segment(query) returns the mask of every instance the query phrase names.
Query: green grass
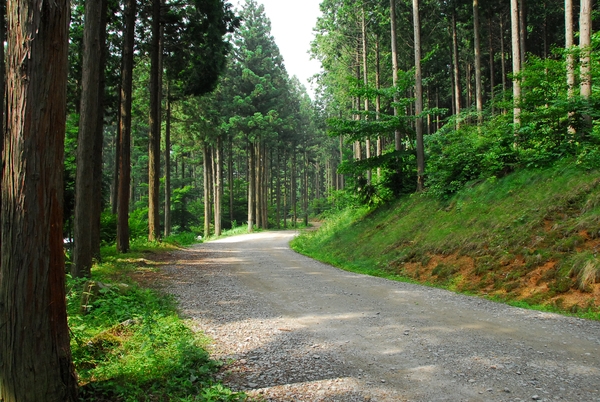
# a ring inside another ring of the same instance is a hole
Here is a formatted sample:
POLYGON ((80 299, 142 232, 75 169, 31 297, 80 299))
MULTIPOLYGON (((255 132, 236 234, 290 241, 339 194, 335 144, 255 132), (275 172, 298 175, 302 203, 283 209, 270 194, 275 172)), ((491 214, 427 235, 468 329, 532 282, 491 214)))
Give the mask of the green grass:
POLYGON ((200 334, 194 333, 178 315, 176 305, 173 299, 154 290, 141 288, 128 279, 128 274, 137 271, 136 261, 148 252, 156 253, 172 247, 166 244, 157 245, 146 244, 133 247, 132 253, 121 255, 111 254, 111 248, 105 248, 103 262, 92 269, 93 283, 100 282, 99 286, 89 287, 90 282, 68 279, 68 319, 71 332, 71 343, 73 358, 81 385, 80 392, 81 400, 148 401, 240 401, 247 400, 245 394, 233 392, 214 380, 214 375, 220 364, 211 360, 205 348, 209 340, 200 334), (81 310, 83 292, 92 294, 85 313, 81 310))
MULTIPOLYGON (((468 186, 449 200, 442 201, 427 194, 414 194, 376 209, 361 208, 345 210, 328 219, 319 231, 304 233, 291 243, 295 250, 344 269, 395 279, 414 279, 414 272, 407 271, 408 264, 420 266, 421 271, 427 266, 432 256, 468 256, 475 264, 474 274, 481 280, 469 282, 469 278, 461 277, 458 267, 445 263, 430 269, 429 283, 454 290, 485 294, 492 286, 497 292, 506 291, 505 301, 518 301, 519 279, 551 260, 561 268, 547 277, 551 291, 543 294, 528 304, 545 305, 561 291, 579 290, 584 291, 592 284, 600 282, 600 269, 588 251, 580 251, 586 242, 579 232, 584 231, 592 237, 600 236, 600 182, 597 172, 588 172, 575 168, 556 167, 551 169, 519 171, 504 178, 490 180, 468 186), (513 271, 505 271, 519 259, 524 263, 513 271)), ((600 314, 595 306, 555 306, 559 311, 584 310, 587 318, 600 318, 600 314)))

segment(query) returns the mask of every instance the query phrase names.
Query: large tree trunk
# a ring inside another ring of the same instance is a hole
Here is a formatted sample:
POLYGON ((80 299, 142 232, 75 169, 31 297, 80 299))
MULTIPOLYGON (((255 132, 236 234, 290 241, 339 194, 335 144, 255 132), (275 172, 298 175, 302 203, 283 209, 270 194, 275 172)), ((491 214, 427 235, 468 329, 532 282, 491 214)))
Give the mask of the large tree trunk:
POLYGON ((521 94, 521 85, 520 80, 516 76, 520 73, 521 65, 520 36, 520 25, 518 4, 518 0, 511 0, 511 19, 512 41, 512 51, 513 81, 513 91, 514 105, 513 109, 515 136, 520 122, 520 110, 519 105, 521 94))
POLYGON ((473 17, 474 39, 474 53, 475 75, 476 86, 475 90, 476 106, 479 126, 483 123, 483 91, 482 86, 481 63, 481 54, 480 33, 479 10, 478 0, 473 0, 473 17))
POLYGON ((164 236, 167 237, 171 234, 171 167, 170 165, 171 161, 170 155, 171 149, 171 110, 170 87, 168 79, 167 81, 166 111, 165 145, 164 157, 165 161, 165 194, 164 217, 164 236))
POLYGON ((417 191, 423 191, 424 187, 424 149, 423 136, 422 117, 420 117, 423 111, 422 71, 421 70, 421 37, 420 28, 419 5, 419 0, 413 0, 413 14, 414 36, 415 75, 415 114, 417 117, 415 122, 416 126, 417 158, 417 191))
POLYGON ((129 214, 129 206, 131 186, 131 169, 130 162, 131 154, 130 150, 131 146, 131 120, 132 98, 133 56, 136 13, 136 0, 127 0, 124 15, 124 41, 123 50, 120 115, 120 146, 118 196, 117 250, 122 253, 129 252, 129 226, 128 222, 129 214))
POLYGON ((69 2, 65 0, 48 1, 36 0, 26 1, 8 0, 7 5, 8 26, 7 51, 7 121, 3 158, 0 293, 0 400, 7 402, 33 402, 37 401, 60 402, 77 400, 77 380, 72 362, 66 311, 65 276, 63 241, 63 168, 68 60, 69 2))
POLYGON ((90 277, 92 262, 92 240, 91 231, 93 210, 93 198, 99 196, 93 194, 94 186, 94 147, 97 130, 100 93, 100 64, 97 59, 101 51, 101 43, 102 1, 85 1, 85 23, 83 45, 82 89, 80 111, 79 131, 78 135, 76 180, 75 184, 74 239, 73 264, 70 271, 74 277, 90 277))
POLYGON ((149 214, 148 218, 149 228, 149 241, 155 241, 159 239, 160 213, 159 215, 160 163, 160 131, 161 125, 160 121, 161 103, 160 97, 161 81, 161 68, 160 64, 161 60, 160 16, 161 0, 152 0, 152 31, 151 54, 150 91, 150 114, 149 123, 150 127, 149 138, 149 214))

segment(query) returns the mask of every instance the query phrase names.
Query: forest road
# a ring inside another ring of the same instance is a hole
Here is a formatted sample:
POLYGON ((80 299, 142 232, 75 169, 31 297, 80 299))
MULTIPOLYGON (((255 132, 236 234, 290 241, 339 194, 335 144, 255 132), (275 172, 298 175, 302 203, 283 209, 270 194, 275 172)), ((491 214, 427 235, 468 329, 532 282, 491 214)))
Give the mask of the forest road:
POLYGON ((302 256, 289 249, 288 243, 296 232, 284 231, 244 235, 205 243, 174 255, 179 260, 163 270, 169 280, 165 288, 180 300, 182 312, 191 318, 194 326, 204 331, 215 340, 212 350, 215 357, 227 362, 219 376, 228 386, 265 400, 286 401, 600 401, 600 322, 596 322, 510 307, 474 297, 458 295, 448 291, 349 273, 302 256))

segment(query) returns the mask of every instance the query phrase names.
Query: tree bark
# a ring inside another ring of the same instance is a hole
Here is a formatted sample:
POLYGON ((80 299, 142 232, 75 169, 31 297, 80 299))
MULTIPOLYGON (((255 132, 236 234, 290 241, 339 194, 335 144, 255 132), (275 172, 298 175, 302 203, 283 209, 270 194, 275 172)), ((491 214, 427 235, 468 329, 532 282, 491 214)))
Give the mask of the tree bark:
POLYGON ((276 195, 275 193, 276 201, 276 221, 277 229, 280 229, 281 225, 281 184, 280 165, 281 161, 280 148, 278 148, 277 153, 277 159, 276 170, 277 174, 276 179, 276 195))
POLYGON ((574 57, 572 53, 574 42, 573 17, 573 0, 565 0, 565 47, 567 51, 566 61, 567 77, 568 98, 570 99, 574 97, 575 79, 575 72, 574 57))
POLYGON ((518 8, 519 18, 519 47, 521 68, 524 62, 525 64, 526 56, 526 42, 527 36, 526 13, 526 0, 519 0, 518 8))
POLYGON ((118 205, 117 246, 117 250, 122 253, 129 252, 129 207, 131 184, 131 168, 130 164, 131 152, 131 121, 132 99, 133 57, 136 13, 136 0, 127 0, 125 7, 124 18, 124 40, 123 51, 120 115, 120 143, 118 205))
POLYGON ((492 18, 493 17, 489 16, 488 21, 488 28, 489 32, 488 43, 489 61, 490 77, 490 96, 492 108, 491 110, 492 116, 495 114, 495 104, 494 106, 495 98, 495 73, 494 58, 495 52, 494 54, 493 39, 493 29, 492 18))
POLYGON ((148 241, 155 241, 159 240, 160 214, 159 216, 160 162, 160 116, 161 108, 160 91, 161 85, 160 74, 161 68, 160 64, 161 42, 160 16, 161 0, 152 0, 152 26, 151 59, 150 86, 149 151, 149 210, 148 214, 149 232, 148 241))
POLYGON ((262 160, 261 143, 262 139, 258 138, 255 144, 255 169, 253 172, 253 176, 255 184, 255 189, 254 193, 255 197, 254 201, 255 215, 255 220, 257 228, 262 228, 262 186, 261 174, 262 160))
POLYGON ((458 49, 458 38, 456 18, 456 12, 457 11, 453 10, 452 17, 452 21, 453 59, 454 88, 454 93, 456 120, 456 128, 458 129, 460 126, 461 100, 462 93, 460 81, 460 65, 458 49))
MULTIPOLYGON (((363 72, 363 79, 364 89, 368 91, 368 50, 367 35, 366 14, 363 1, 362 8, 362 17, 361 22, 362 40, 363 52, 362 50, 363 72)), ((371 157, 371 141, 368 136, 365 140, 365 156, 367 160, 371 157)), ((369 97, 365 94, 364 104, 365 116, 365 120, 369 120, 368 114, 370 107, 369 97)), ((367 184, 371 183, 372 176, 372 172, 369 168, 366 173, 367 184)))
POLYGON ((66 311, 65 274, 63 239, 63 168, 70 8, 68 1, 8 0, 7 5, 8 29, 6 61, 7 65, 7 100, 6 133, 4 146, 2 184, 2 207, 0 293, 0 399, 6 402, 32 402, 37 401, 60 402, 77 400, 77 380, 72 362, 66 311))
POLYGON ((121 88, 119 85, 118 92, 119 92, 118 105, 117 128, 115 138, 115 142, 114 146, 115 150, 114 159, 113 184, 111 199, 111 211, 113 215, 117 215, 118 211, 118 204, 119 182, 119 162, 121 154, 120 143, 121 145, 121 121, 120 106, 122 101, 121 96, 121 88))
POLYGON ((269 158, 267 158, 268 153, 267 150, 268 148, 264 142, 263 143, 262 150, 263 154, 262 161, 262 169, 263 173, 262 178, 262 213, 262 229, 268 229, 268 203, 269 199, 268 195, 269 185, 269 158))
MULTIPOLYGON (((1 61, 0 66, 0 160, 3 152, 5 128, 6 128, 5 119, 5 96, 6 82, 5 69, 6 63, 1 61)), ((5 39, 6 25, 6 15, 4 11, 0 16, 0 43, 4 43, 5 39)), ((0 46, 0 60, 5 61, 5 51, 4 46, 0 46)), ((1 229, 2 212, 1 205, 1 191, 0 193, 0 231, 1 229)), ((0 236, 0 249, 1 247, 1 234, 0 236)), ((0 175, 0 183, 2 182, 2 178, 0 175)), ((4 6, 5 2, 2 3, 4 6)))
POLYGON ((214 212, 215 234, 216 236, 220 236, 222 231, 222 216, 221 212, 222 204, 222 156, 222 140, 218 135, 216 146, 214 150, 214 156, 215 154, 214 163, 215 169, 214 174, 215 178, 214 183, 215 183, 214 190, 214 212))
POLYGON ((232 136, 228 136, 228 176, 229 198, 229 212, 230 226, 232 230, 234 227, 234 223, 233 225, 235 219, 234 214, 234 183, 233 160, 233 141, 232 136))
POLYGON ((85 22, 83 46, 82 88, 77 153, 77 163, 75 189, 74 234, 74 240, 73 263, 71 269, 72 276, 80 278, 91 276, 92 256, 92 237, 91 232, 94 197, 94 153, 95 137, 97 132, 100 91, 100 64, 97 59, 101 51, 101 43, 102 1, 85 1, 85 22))
POLYGON ((304 226, 308 228, 308 192, 309 192, 308 188, 309 184, 308 175, 309 162, 308 161, 308 154, 305 147, 304 156, 304 167, 303 172, 304 170, 303 191, 303 198, 304 226))
POLYGON ((292 144, 292 162, 291 167, 290 190, 290 200, 292 211, 292 227, 296 229, 297 223, 297 202, 296 173, 296 148, 295 144, 292 144))
MULTIPOLYGON (((505 100, 505 96, 507 88, 506 77, 506 54, 504 38, 505 31, 504 26, 504 18, 501 14, 500 19, 500 35, 501 57, 501 63, 502 85, 502 89, 503 101, 505 100)), ((506 114, 506 109, 503 109, 503 114, 506 114)))
POLYGON ((521 65, 520 34, 519 25, 520 27, 518 0, 511 0, 511 19, 512 41, 512 56, 513 78, 513 96, 514 100, 513 117, 515 136, 517 133, 518 126, 520 123, 520 110, 519 105, 521 94, 521 85, 520 80, 516 76, 520 73, 521 65))
POLYGON ((580 19, 579 23, 580 27, 580 38, 579 45, 581 54, 580 59, 580 94, 582 98, 587 99, 591 96, 591 72, 590 68, 591 58, 591 18, 592 0, 581 0, 580 7, 580 19))
POLYGON ((423 134, 422 119, 421 115, 423 111, 422 75, 421 66, 421 37, 420 28, 419 5, 419 0, 413 0, 413 16, 414 38, 415 75, 415 114, 417 117, 415 121, 416 127, 417 157, 417 191, 423 191, 424 187, 424 151, 423 134))
MULTIPOLYGON (((376 76, 375 74, 376 82, 376 88, 378 92, 376 98, 376 119, 380 121, 381 105, 381 97, 379 91, 381 88, 381 77, 380 54, 380 42, 379 35, 377 35, 376 44, 376 76)), ((382 137, 378 135, 376 146, 376 155, 381 157, 383 150, 382 137)), ((377 173, 378 178, 381 178, 381 167, 378 166, 377 173)), ((327 189, 332 186, 328 186, 327 189)))
MULTIPOLYGON (((391 41, 392 63, 392 71, 393 85, 396 89, 398 81, 398 73, 399 69, 398 62, 397 39, 397 29, 396 6, 396 0, 390 0, 391 33, 391 41)), ((401 133, 398 127, 395 131, 394 139, 395 141, 395 150, 398 151, 401 149, 401 133)), ((396 118, 399 114, 398 107, 394 105, 394 115, 396 118)), ((397 90, 394 93, 394 102, 398 101, 397 90)))
POLYGON ((480 126, 483 122, 483 94, 481 68, 481 55, 480 32, 479 9, 478 0, 473 0, 473 17, 474 39, 474 53, 475 75, 476 86, 475 91, 476 105, 478 124, 480 126))
MULTIPOLYGON (((591 64, 591 39, 592 21, 591 17, 592 5, 592 0, 581 0, 580 5, 580 44, 580 96, 587 101, 591 95, 592 87, 591 64)), ((591 128, 592 124, 591 115, 585 114, 582 117, 586 130, 582 130, 582 134, 591 128)))
POLYGON ((203 147, 203 165, 204 197, 204 236, 206 240, 210 235, 211 209, 210 195, 211 193, 211 186, 210 184, 211 180, 210 167, 211 163, 209 146, 205 143, 203 147))
POLYGON ((93 207, 91 227, 91 250, 93 259, 97 261, 101 261, 101 254, 100 250, 101 242, 101 218, 104 198, 102 193, 103 183, 103 158, 104 136, 104 111, 105 107, 104 102, 105 95, 106 77, 105 71, 107 59, 106 34, 108 15, 107 16, 108 0, 100 0, 102 4, 100 36, 100 66, 98 112, 94 145, 93 176, 93 207))
POLYGON ((248 176, 248 206, 247 211, 248 217, 248 232, 251 233, 254 231, 254 205, 255 181, 254 177, 255 167, 255 158, 254 145, 252 142, 248 142, 249 157, 248 176))
POLYGON ((165 162, 165 194, 164 217, 164 236, 167 237, 171 235, 171 188, 171 144, 171 111, 170 84, 169 80, 167 79, 166 113, 165 144, 164 156, 165 162))

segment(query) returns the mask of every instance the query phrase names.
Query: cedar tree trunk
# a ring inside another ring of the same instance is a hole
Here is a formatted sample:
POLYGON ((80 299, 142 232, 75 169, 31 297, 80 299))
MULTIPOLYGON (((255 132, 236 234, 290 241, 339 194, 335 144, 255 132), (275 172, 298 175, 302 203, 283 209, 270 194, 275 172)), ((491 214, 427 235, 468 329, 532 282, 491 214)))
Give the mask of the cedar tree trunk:
POLYGON ((63 166, 66 107, 68 36, 70 7, 67 0, 44 1, 40 0, 8 0, 7 5, 8 37, 7 42, 7 120, 3 159, 0 297, 0 400, 7 402, 60 402, 77 400, 77 380, 72 362, 66 312, 64 250, 63 245, 63 166))

